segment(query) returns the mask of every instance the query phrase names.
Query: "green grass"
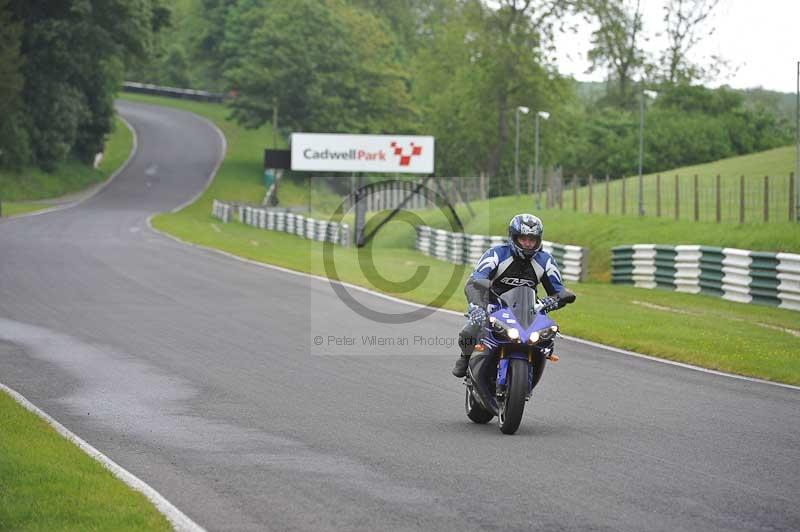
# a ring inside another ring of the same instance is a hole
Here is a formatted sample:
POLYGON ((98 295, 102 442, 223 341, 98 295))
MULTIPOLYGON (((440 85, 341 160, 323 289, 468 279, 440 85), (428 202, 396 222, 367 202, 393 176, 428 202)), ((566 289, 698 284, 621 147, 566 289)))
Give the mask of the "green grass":
POLYGON ((45 422, 19 405, 5 393, 0 393, 0 500, 0 530, 20 531, 131 530, 171 530, 169 523, 143 495, 128 488, 100 464, 63 438, 45 422))
POLYGON ((7 202, 9 203, 2 202, 2 217, 9 217, 21 214, 25 214, 30 212, 34 212, 44 209, 43 205, 38 203, 25 203, 7 202))
MULTIPOLYGON (((272 146, 273 137, 271 125, 267 124, 257 129, 248 129, 238 126, 233 120, 229 120, 230 111, 223 105, 219 104, 176 99, 132 93, 125 93, 120 96, 126 100, 156 105, 162 105, 184 110, 206 117, 216 124, 224 132, 228 145, 228 150, 225 162, 207 194, 188 209, 194 212, 210 212, 213 199, 258 205, 263 201, 265 194, 263 157, 264 149, 272 146)), ((309 190, 305 182, 294 179, 282 179, 279 185, 279 198, 282 206, 307 206, 309 198, 309 190)), ((315 189, 312 199, 312 208, 331 211, 342 199, 326 190, 315 189)), ((288 145, 285 139, 278 137, 277 142, 278 149, 286 149, 288 145)))
MULTIPOLYGON (((610 281, 611 248, 615 246, 646 243, 676 245, 683 244, 696 244, 766 251, 800 253, 800 224, 787 222, 768 224, 747 224, 680 221, 647 217, 642 218, 617 215, 588 214, 556 209, 542 209, 537 211, 529 197, 502 197, 471 204, 477 215, 471 218, 466 209, 460 206, 457 210, 465 222, 466 233, 500 235, 506 234, 508 221, 515 212, 535 212, 543 219, 545 226, 545 239, 555 242, 589 247, 589 269, 591 280, 610 281)), ((450 229, 450 225, 439 211, 423 211, 418 214, 427 222, 436 227, 450 229)), ((392 237, 400 242, 413 245, 413 232, 402 235, 396 234, 392 237)))
MULTIPOLYGON (((89 530, 171 530, 169 523, 143 495, 130 489, 101 465, 58 434, 46 423, 20 406, 7 395, 0 392, 0 516, 0 530, 60 531, 89 530)), ((63 164, 52 175, 33 169, 18 173, 0 172, 1 197, 22 200, 36 200, 60 196, 82 190, 107 179, 127 158, 131 150, 133 137, 123 122, 117 118, 114 131, 107 143, 104 160, 97 170, 73 161, 63 164)), ((2 207, 4 217, 50 208, 48 202, 4 201, 2 207)))
POLYGON ((116 117, 114 129, 107 141, 103 160, 97 169, 74 160, 67 161, 57 167, 54 172, 48 173, 36 168, 27 168, 19 172, 8 170, 0 170, 0 201, 2 201, 2 216, 6 217, 46 209, 51 206, 46 200, 55 199, 65 195, 78 192, 105 180, 124 163, 131 151, 133 140, 132 133, 120 119, 116 117))
MULTIPOLYGON (((800 385, 800 362, 798 313, 786 310, 737 304, 716 298, 592 282, 571 285, 579 297, 578 303, 557 313, 564 333, 660 357, 730 372, 800 385)), ((260 165, 261 144, 237 145, 232 135, 229 139, 229 152, 211 188, 195 204, 178 213, 155 216, 154 227, 190 242, 222 250, 250 259, 327 277, 322 244, 286 234, 260 230, 237 223, 223 224, 209 215, 213 198, 230 199, 244 178, 239 172, 249 164, 260 165)), ((409 216, 388 223, 371 245, 364 249, 334 247, 333 261, 340 279, 414 301, 461 311, 465 305, 462 288, 470 268, 451 265, 412 251, 415 221, 409 216), (419 285, 408 281, 420 267, 428 269, 419 285)), ((655 242, 736 244, 740 247, 767 241, 770 247, 800 249, 800 235, 794 225, 776 232, 778 226, 748 225, 711 225, 714 229, 689 222, 674 223, 664 220, 580 215, 553 210, 542 211, 548 239, 568 243, 578 243, 592 247, 592 256, 609 258, 591 259, 598 270, 610 260, 609 247, 623 243, 655 242)), ((478 215, 470 219, 462 207, 468 231, 485 234, 502 234, 512 213, 533 210, 530 198, 496 198, 476 207, 478 215)), ((446 227, 445 216, 437 210, 418 213, 425 223, 446 227)), ((217 123, 231 130, 238 138, 250 134, 218 116, 223 120, 217 123)), ((370 218, 372 225, 385 214, 379 213, 370 218)), ((185 109, 185 102, 166 100, 164 104, 180 103, 185 109)), ((193 105, 202 115, 203 108, 193 105)))
MULTIPOLYGON (((716 222, 716 176, 720 175, 720 221, 739 223, 740 217, 740 177, 744 175, 744 219, 746 223, 764 223, 765 197, 768 209, 767 221, 789 221, 790 198, 789 191, 790 173, 794 171, 796 147, 788 146, 757 153, 725 159, 705 164, 685 167, 643 176, 644 190, 644 206, 646 217, 656 217, 659 213, 662 218, 695 221, 695 203, 697 203, 697 221, 716 222), (765 196, 764 176, 769 176, 769 185, 765 196), (676 212, 676 176, 678 176, 678 206, 676 212), (695 196, 694 175, 698 175, 697 192, 695 196)), ((638 216, 638 175, 610 181, 607 192, 604 176, 595 179, 591 191, 592 213, 606 213, 606 196, 608 196, 608 213, 623 215, 623 180, 624 184, 624 213, 629 216, 638 216)), ((590 213, 590 186, 579 186, 574 191, 572 176, 565 176, 562 206, 566 210, 590 213)), ((577 184, 586 184, 588 178, 582 176, 577 184)))
MULTIPOLYGON (((800 385, 800 323, 796 312, 778 309, 737 304, 709 296, 692 295, 591 282, 571 285, 580 298, 576 304, 559 312, 556 317, 566 334, 665 358, 729 372, 800 385)), ((333 260, 341 280, 375 289, 417 302, 462 311, 465 304, 462 289, 469 271, 422 255, 409 249, 385 247, 392 244, 380 234, 372 247, 361 249, 334 247, 333 260), (407 282, 418 268, 428 268, 424 281, 417 286, 407 282), (451 290, 443 297, 436 298, 452 281, 451 290), (370 254, 374 266, 362 269, 360 259, 370 265, 370 254), (372 275, 378 273, 389 282, 376 281, 372 275)), ((196 216, 180 213, 160 216, 153 221, 157 228, 187 241, 226 251, 245 258, 327 277, 322 244, 282 233, 259 230, 239 223, 223 224, 207 215, 196 216)), ((406 228, 402 222, 389 222, 386 235, 399 234, 406 228)))

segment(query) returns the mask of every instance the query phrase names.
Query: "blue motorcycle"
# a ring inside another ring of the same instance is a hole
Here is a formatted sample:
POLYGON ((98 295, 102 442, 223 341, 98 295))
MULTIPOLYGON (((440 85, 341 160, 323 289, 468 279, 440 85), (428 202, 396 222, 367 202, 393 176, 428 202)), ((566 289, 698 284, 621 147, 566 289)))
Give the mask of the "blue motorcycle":
MULTIPOLYGON (((491 280, 479 280, 475 284, 494 295, 498 304, 489 316, 488 323, 469 361, 468 372, 465 378, 466 390, 465 410, 468 418, 477 424, 485 424, 497 415, 499 430, 505 434, 514 434, 520 425, 525 405, 542 376, 547 360, 558 360, 554 353, 554 340, 559 330, 558 325, 547 314, 536 298, 536 293, 532 288, 524 286, 516 287, 500 295, 491 292, 491 280)), ((567 290, 557 296, 562 306, 575 300, 575 295, 567 290)))

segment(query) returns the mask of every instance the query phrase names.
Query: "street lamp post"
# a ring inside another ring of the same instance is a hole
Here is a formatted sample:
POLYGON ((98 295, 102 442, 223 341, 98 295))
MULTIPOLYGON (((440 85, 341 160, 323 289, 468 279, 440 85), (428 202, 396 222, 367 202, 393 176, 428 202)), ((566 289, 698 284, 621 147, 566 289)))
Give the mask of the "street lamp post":
POLYGON ((796 150, 795 173, 794 177, 795 181, 795 192, 796 196, 795 203, 795 220, 800 223, 800 61, 797 62, 796 111, 796 150))
POLYGON ((541 185, 539 165, 539 137, 540 139, 539 120, 540 117, 545 120, 549 119, 550 114, 544 111, 540 111, 536 113, 535 122, 535 162, 534 167, 535 183, 536 205, 538 211, 541 207, 541 196, 540 191, 541 185))
POLYGON ((519 160, 519 112, 526 114, 531 110, 527 107, 522 106, 518 106, 515 113, 516 119, 516 131, 515 154, 515 187, 517 196, 521 195, 520 194, 520 189, 519 166, 518 162, 519 160))
POLYGON ((638 206, 639 216, 645 215, 644 208, 643 183, 643 139, 644 121, 645 97, 656 98, 658 94, 656 91, 648 90, 642 90, 640 100, 640 124, 639 141, 639 166, 638 183, 639 187, 638 198, 638 206))

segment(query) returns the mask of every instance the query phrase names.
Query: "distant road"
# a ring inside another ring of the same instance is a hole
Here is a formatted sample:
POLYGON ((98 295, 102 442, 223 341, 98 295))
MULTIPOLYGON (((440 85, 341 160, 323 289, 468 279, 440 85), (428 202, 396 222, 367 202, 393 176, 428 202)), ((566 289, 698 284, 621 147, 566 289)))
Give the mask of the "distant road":
MULTIPOLYGON (((178 243, 148 229, 147 216, 173 208, 200 192, 221 151, 220 140, 208 123, 182 111, 120 102, 119 111, 137 129, 139 148, 129 167, 101 193, 74 209, 0 222, 0 379, 154 488, 200 524, 211 530, 661 530, 665 531, 800 530, 800 391, 703 373, 562 341, 559 364, 548 368, 515 437, 502 436, 494 425, 476 426, 463 413, 463 385, 449 374, 457 348, 364 347, 362 337, 454 337, 461 319, 438 312, 411 326, 382 325, 349 311, 324 281, 268 269, 178 243), (328 336, 353 337, 354 347, 327 346, 328 336), (317 335, 325 339, 322 348, 312 346, 317 335)), ((407 312, 404 304, 361 293, 362 300, 384 312, 407 312)))

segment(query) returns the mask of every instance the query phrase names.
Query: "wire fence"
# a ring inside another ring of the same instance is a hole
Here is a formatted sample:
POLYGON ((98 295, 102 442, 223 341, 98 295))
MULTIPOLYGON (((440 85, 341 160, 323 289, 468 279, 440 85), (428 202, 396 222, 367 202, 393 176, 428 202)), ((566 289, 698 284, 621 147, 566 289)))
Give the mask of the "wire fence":
POLYGON ((793 173, 786 176, 765 176, 758 178, 739 176, 659 175, 643 177, 640 203, 640 188, 638 176, 613 179, 609 177, 579 176, 566 177, 557 172, 552 172, 546 178, 539 192, 533 194, 536 204, 544 207, 570 210, 587 213, 622 215, 638 215, 641 207, 643 215, 693 221, 728 223, 774 222, 797 221, 795 184, 793 173))
MULTIPOLYGON (((769 223, 798 221, 797 200, 794 177, 793 173, 783 176, 765 176, 757 178, 741 176, 659 175, 642 177, 642 208, 644 216, 703 222, 732 223, 769 223)), ((532 207, 568 210, 584 213, 639 216, 639 177, 635 176, 613 179, 609 176, 564 176, 558 171, 551 171, 541 178, 541 183, 522 183, 520 195, 531 200, 532 207)), ((393 209, 401 204, 410 209, 429 208, 446 200, 453 204, 482 200, 501 195, 515 195, 516 189, 507 190, 510 180, 499 177, 436 177, 424 190, 426 201, 409 203, 404 198, 420 181, 377 183, 371 186, 368 210, 393 209)))

